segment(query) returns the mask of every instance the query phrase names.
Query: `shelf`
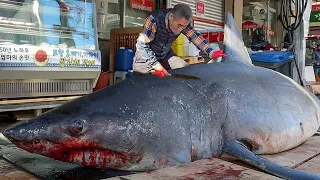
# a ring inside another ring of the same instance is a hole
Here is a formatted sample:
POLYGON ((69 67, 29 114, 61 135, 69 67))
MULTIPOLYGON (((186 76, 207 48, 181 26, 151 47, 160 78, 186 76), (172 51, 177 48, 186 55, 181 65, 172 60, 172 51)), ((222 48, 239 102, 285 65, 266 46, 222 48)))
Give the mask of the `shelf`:
MULTIPOLYGON (((22 12, 28 12, 32 14, 34 13, 33 10, 33 5, 30 3, 23 3, 20 5, 12 4, 8 3, 9 1, 0 0, 0 12, 3 8, 3 10, 12 10, 22 12)), ((55 12, 60 11, 60 9, 59 7, 55 7, 47 6, 43 4, 41 4, 42 9, 46 9, 46 12, 42 12, 46 15, 54 15, 58 14, 55 12)), ((60 16, 63 17, 67 17, 69 16, 68 14, 70 13, 61 13, 60 16)), ((11 1, 11 2, 13 3, 17 3, 19 2, 15 2, 11 1)), ((74 11, 70 11, 71 13, 74 11)))
POLYGON ((13 1, 5 0, 0 0, 0 8, 3 9, 7 9, 20 10, 23 6, 27 6, 30 4, 26 3, 13 1))
POLYGON ((28 25, 32 23, 22 24, 7 24, 1 23, 1 19, 0 21, 0 32, 4 33, 17 34, 29 35, 40 36, 48 36, 55 37, 55 36, 63 38, 72 38, 72 35, 76 34, 78 35, 82 35, 84 39, 88 39, 89 37, 90 36, 88 32, 78 32, 74 30, 76 29, 65 27, 63 27, 56 25, 52 28, 48 27, 46 29, 45 25, 43 28, 36 27, 33 23, 33 25, 28 25), (59 28, 63 29, 67 29, 65 30, 59 30, 59 28), (50 35, 50 33, 55 34, 57 35, 50 35))

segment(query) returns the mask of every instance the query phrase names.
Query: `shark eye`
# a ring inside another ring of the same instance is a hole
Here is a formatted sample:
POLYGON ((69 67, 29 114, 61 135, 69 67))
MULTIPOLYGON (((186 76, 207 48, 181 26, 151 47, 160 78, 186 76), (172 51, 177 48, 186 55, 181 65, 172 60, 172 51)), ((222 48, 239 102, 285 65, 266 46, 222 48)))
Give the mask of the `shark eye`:
POLYGON ((82 132, 84 128, 84 124, 83 121, 79 120, 76 120, 72 125, 71 130, 72 128, 72 132, 78 134, 82 132))

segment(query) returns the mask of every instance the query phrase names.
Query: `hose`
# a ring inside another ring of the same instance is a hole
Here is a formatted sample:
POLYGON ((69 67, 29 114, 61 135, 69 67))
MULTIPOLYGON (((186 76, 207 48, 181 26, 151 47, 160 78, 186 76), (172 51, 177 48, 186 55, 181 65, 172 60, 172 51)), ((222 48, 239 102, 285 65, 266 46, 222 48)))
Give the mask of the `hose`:
POLYGON ((308 1, 309 0, 282 0, 281 4, 280 15, 280 20, 284 28, 285 29, 289 32, 293 32, 299 27, 301 22, 303 18, 303 15, 307 5, 308 1), (291 20, 291 18, 294 18, 294 23, 290 24, 291 20), (292 4, 295 4, 295 8, 294 9, 292 8, 292 4), (296 12, 294 14, 292 11, 293 10, 296 12), (289 15, 288 10, 288 8, 290 13, 289 15))
MULTIPOLYGON (((293 35, 295 30, 299 27, 303 18, 303 15, 306 9, 308 2, 308 0, 282 0, 281 4, 280 15, 280 20, 283 26, 288 32, 288 33, 293 35), (292 17, 295 21, 291 24, 290 25, 291 19, 292 17), (294 8, 293 9, 292 4, 295 4, 294 8), (294 14, 292 10, 294 10, 294 14)), ((302 86, 305 87, 305 85, 301 77, 300 71, 298 65, 294 49, 295 44, 293 41, 293 37, 290 37, 290 40, 292 43, 291 49, 294 57, 294 62, 297 69, 299 79, 302 86)))

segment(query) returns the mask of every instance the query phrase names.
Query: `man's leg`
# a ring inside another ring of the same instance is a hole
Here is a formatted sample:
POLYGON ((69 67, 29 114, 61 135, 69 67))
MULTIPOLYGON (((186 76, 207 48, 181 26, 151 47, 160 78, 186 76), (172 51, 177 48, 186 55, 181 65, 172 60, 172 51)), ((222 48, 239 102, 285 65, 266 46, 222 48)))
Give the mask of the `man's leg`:
MULTIPOLYGON (((166 56, 164 59, 160 60, 159 61, 166 70, 180 68, 190 65, 187 63, 181 58, 177 56, 176 55, 173 51, 170 51, 166 56)), ((141 58, 139 54, 136 53, 133 63, 133 70, 134 74, 146 74, 151 73, 152 67, 149 66, 149 65, 144 58, 141 58)))
POLYGON ((181 58, 177 56, 171 56, 173 57, 169 58, 168 62, 172 70, 173 69, 180 68, 188 66, 189 64, 186 62, 181 58))
POLYGON ((151 73, 152 67, 150 67, 150 66, 144 58, 141 58, 137 53, 134 58, 133 65, 133 69, 134 75, 139 75, 151 73))

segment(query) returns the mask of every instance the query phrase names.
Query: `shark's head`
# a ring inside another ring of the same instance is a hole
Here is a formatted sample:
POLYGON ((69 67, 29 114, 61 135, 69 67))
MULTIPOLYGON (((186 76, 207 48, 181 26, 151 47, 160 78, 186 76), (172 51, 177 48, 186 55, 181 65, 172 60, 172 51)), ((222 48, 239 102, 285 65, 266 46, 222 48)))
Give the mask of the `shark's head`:
MULTIPOLYGON (((167 125, 166 123, 173 123, 170 115, 175 115, 174 112, 164 113, 162 108, 170 106, 170 102, 166 105, 160 102, 156 94, 163 88, 167 88, 165 85, 158 82, 166 82, 152 75, 140 78, 147 78, 150 83, 150 80, 160 81, 153 84, 159 88, 146 89, 143 84, 143 79, 139 85, 136 80, 121 82, 112 86, 65 104, 33 119, 18 124, 3 131, 4 136, 6 137, 20 148, 30 152, 40 154, 57 160, 79 164, 84 166, 106 168, 135 171, 146 170, 158 168, 163 163, 174 162, 169 158, 174 156, 179 158, 181 154, 174 155, 166 154, 169 150, 168 145, 177 145, 185 143, 177 140, 178 135, 172 135, 165 132, 182 133, 182 131, 172 131, 173 125, 167 125), (167 136, 166 144, 162 146, 159 141, 163 140, 158 136, 167 136), (169 156, 167 160, 160 158, 169 156), (167 118, 165 122, 159 120, 167 118), (161 127, 165 130, 160 131, 161 127)), ((172 99, 171 95, 167 93, 163 95, 166 96, 172 99)))
MULTIPOLYGON (((40 154, 58 160, 82 165, 92 167, 105 167, 117 169, 125 169, 133 164, 138 163, 141 159, 141 154, 131 151, 138 146, 136 146, 140 135, 134 130, 134 126, 130 126, 129 121, 130 117, 124 117, 118 114, 111 114, 107 112, 103 112, 97 105, 95 111, 89 104, 78 100, 51 111, 33 119, 19 124, 4 131, 3 134, 11 141, 19 147, 30 152, 40 154)), ((88 98, 85 99, 90 102, 88 98)))

